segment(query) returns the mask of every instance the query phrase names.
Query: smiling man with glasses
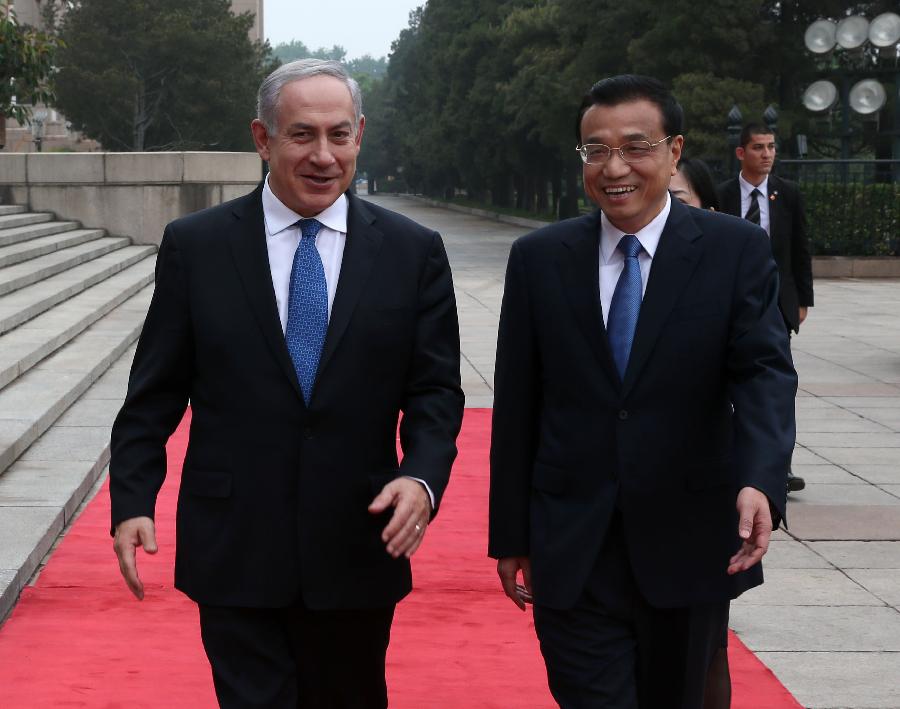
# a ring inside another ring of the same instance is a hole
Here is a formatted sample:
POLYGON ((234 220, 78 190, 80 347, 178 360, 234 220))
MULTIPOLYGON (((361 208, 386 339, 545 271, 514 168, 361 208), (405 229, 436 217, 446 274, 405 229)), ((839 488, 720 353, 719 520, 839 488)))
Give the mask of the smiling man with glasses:
POLYGON ((746 221, 682 205, 667 192, 683 148, 681 108, 664 86, 652 78, 627 75, 598 81, 583 100, 575 125, 586 193, 599 208, 594 214, 554 224, 519 239, 511 249, 499 327, 491 458, 490 555, 498 560, 498 573, 507 596, 523 610, 531 603, 552 694, 561 707, 701 709, 709 665, 727 630, 728 601, 762 581, 760 561, 785 509, 785 480, 794 443, 795 374, 777 304, 778 276, 764 231, 746 221))

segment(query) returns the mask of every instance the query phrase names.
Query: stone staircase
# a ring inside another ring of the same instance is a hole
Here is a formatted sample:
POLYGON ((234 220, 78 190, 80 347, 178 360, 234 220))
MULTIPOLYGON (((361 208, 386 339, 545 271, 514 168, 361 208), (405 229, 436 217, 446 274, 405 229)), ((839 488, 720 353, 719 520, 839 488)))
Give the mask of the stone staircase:
POLYGON ((132 245, 128 238, 108 237, 103 230, 81 228, 77 222, 56 220, 51 213, 27 213, 24 207, 0 205, 0 622, 8 615, 19 595, 108 463, 110 427, 124 396, 133 349, 151 298, 156 247, 132 245))

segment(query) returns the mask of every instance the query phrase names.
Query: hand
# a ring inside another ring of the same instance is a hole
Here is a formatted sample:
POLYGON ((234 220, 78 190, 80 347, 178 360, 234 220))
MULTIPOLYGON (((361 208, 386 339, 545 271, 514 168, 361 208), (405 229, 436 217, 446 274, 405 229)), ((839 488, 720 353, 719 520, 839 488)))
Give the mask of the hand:
POLYGON ((752 487, 745 487, 739 491, 736 505, 740 518, 738 530, 738 534, 744 541, 737 553, 730 558, 727 572, 731 575, 747 570, 760 561, 767 551, 773 528, 768 499, 764 493, 752 487))
POLYGON ((799 307, 799 323, 802 324, 807 317, 808 313, 808 307, 799 307))
POLYGON ((531 565, 529 557, 505 557, 498 560, 497 571, 505 593, 523 612, 526 608, 526 603, 532 603, 531 565), (524 584, 517 584, 517 576, 521 568, 524 584))
POLYGON ((426 489, 420 482, 404 477, 399 477, 387 484, 367 508, 371 514, 380 514, 390 507, 394 508, 393 516, 383 531, 382 540, 387 544, 387 552, 396 559, 401 555, 410 558, 420 545, 424 537, 426 528, 431 515, 431 503, 426 489))
POLYGON ((155 537, 155 523, 150 517, 137 517, 125 520, 117 526, 113 545, 118 559, 120 571, 129 588, 138 600, 143 600, 144 596, 143 585, 138 575, 136 561, 136 547, 143 547, 147 554, 156 554, 158 549, 155 537))

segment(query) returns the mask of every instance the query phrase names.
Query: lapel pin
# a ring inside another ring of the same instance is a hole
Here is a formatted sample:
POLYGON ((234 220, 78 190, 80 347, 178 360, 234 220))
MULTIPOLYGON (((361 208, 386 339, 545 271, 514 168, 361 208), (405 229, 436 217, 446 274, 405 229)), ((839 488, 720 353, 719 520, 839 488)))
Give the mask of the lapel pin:
POLYGON ((776 198, 778 194, 778 192, 776 189, 769 197, 770 201, 775 201, 776 198))

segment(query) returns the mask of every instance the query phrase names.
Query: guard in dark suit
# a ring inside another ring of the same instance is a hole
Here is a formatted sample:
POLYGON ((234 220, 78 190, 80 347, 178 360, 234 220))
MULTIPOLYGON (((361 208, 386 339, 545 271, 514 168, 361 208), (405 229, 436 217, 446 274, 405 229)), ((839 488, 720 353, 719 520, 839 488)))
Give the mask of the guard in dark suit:
POLYGON ((682 150, 681 109, 663 84, 646 77, 620 76, 598 81, 583 101, 577 123, 586 192, 600 209, 593 214, 551 225, 519 239, 511 249, 500 321, 496 369, 491 468, 489 548, 506 594, 522 609, 530 601, 553 696, 566 709, 620 707, 700 709, 708 668, 726 627, 728 600, 763 582, 760 560, 785 509, 785 479, 794 443, 795 375, 777 302, 777 273, 764 232, 746 221, 680 204, 666 191, 682 150))
POLYGON ((178 504, 175 585, 199 604, 201 630, 221 707, 386 708, 385 656, 395 604, 412 590, 409 558, 419 546, 448 481, 463 409, 459 370, 459 333, 450 269, 439 234, 348 193, 364 127, 358 87, 338 63, 306 59, 279 67, 260 87, 259 118, 251 124, 258 151, 271 168, 265 184, 249 195, 173 222, 166 228, 158 258, 156 288, 134 361, 126 400, 113 428, 111 472, 112 521, 121 571, 138 599, 144 596, 135 563, 136 546, 155 552, 154 506, 165 472, 165 444, 190 402, 192 420, 178 504), (402 459, 396 456, 399 414, 402 459))
MULTIPOLYGON (((742 166, 739 176, 723 182, 718 189, 721 211, 744 218, 763 227, 769 236, 773 255, 778 268, 780 285, 779 304, 787 329, 797 333, 814 303, 812 265, 807 236, 807 221, 801 192, 796 184, 772 174, 776 153, 776 141, 772 130, 760 124, 750 123, 741 130, 740 145, 734 150, 742 166)), ((801 491, 806 486, 803 478, 789 474, 788 491, 801 491)))

